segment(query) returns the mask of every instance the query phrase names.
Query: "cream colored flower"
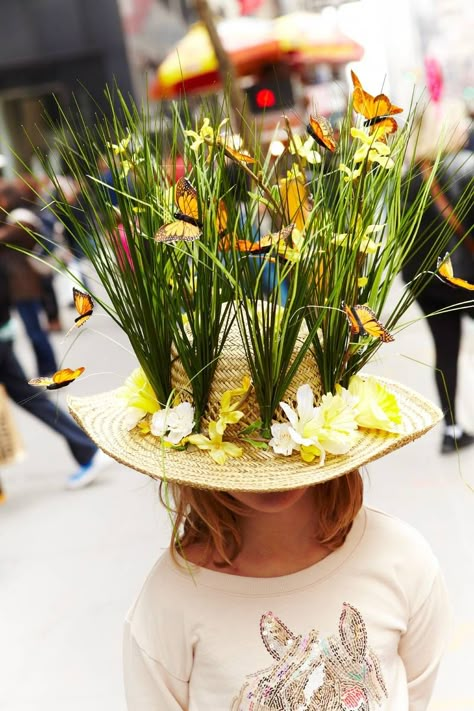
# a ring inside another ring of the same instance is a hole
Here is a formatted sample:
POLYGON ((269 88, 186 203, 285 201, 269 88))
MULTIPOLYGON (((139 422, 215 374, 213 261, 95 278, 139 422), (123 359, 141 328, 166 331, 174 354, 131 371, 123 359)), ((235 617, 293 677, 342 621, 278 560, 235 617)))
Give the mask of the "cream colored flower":
POLYGON ((156 436, 162 438, 167 442, 177 445, 192 432, 194 424, 194 409, 191 404, 187 402, 183 402, 172 408, 166 408, 155 413, 152 418, 150 429, 151 433, 156 436))
POLYGON ((230 442, 224 442, 222 434, 218 432, 216 422, 210 420, 208 428, 209 437, 199 434, 190 435, 187 439, 187 441, 202 450, 209 451, 210 456, 219 464, 224 464, 228 457, 237 458, 241 457, 243 453, 242 448, 230 442))
POLYGON ((290 456, 295 450, 299 452, 300 446, 294 442, 290 432, 290 425, 287 423, 274 423, 271 427, 272 438, 269 441, 269 445, 273 450, 275 454, 280 454, 286 456, 290 456))
POLYGON ((136 407, 127 407, 125 414, 124 424, 125 424, 127 430, 130 431, 134 429, 139 423, 147 414, 146 410, 136 407))

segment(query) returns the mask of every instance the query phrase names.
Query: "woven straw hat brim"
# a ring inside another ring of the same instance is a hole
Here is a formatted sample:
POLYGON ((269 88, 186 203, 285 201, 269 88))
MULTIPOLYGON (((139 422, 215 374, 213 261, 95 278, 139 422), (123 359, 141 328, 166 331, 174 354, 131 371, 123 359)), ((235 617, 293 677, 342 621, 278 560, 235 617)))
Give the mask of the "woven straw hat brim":
POLYGON ((126 466, 151 477, 203 489, 249 492, 273 492, 289 490, 319 483, 344 475, 399 448, 421 436, 442 419, 442 412, 428 400, 412 390, 392 381, 376 378, 397 396, 403 418, 403 433, 394 434, 377 430, 359 429, 356 443, 347 454, 338 456, 327 455, 325 465, 320 467, 317 459, 311 464, 304 463, 297 452, 289 457, 274 454, 272 450, 258 450, 244 442, 238 442, 243 450, 243 457, 236 459, 228 458, 223 465, 216 464, 208 453, 191 447, 184 451, 165 449, 153 435, 143 435, 136 431, 128 431, 125 420, 126 412, 122 400, 117 397, 118 390, 83 398, 69 397, 68 402, 71 413, 78 423, 104 452, 126 466))

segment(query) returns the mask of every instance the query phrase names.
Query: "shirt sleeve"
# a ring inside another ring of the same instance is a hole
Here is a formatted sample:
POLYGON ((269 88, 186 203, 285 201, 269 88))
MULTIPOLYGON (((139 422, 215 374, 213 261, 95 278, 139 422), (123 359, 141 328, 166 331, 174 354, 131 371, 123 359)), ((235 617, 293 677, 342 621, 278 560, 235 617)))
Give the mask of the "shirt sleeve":
POLYGON ((403 661, 407 674, 409 697, 409 711, 426 711, 432 694, 440 661, 446 646, 451 629, 452 617, 446 589, 441 572, 438 570, 434 582, 426 599, 410 618, 406 633, 402 636, 399 646, 399 654, 403 661))
POLYGON ((162 664, 148 655, 145 650, 141 648, 134 636, 129 622, 127 619, 124 630, 124 643, 123 647, 125 692, 128 711, 188 711, 188 683, 177 678, 168 672, 162 664))

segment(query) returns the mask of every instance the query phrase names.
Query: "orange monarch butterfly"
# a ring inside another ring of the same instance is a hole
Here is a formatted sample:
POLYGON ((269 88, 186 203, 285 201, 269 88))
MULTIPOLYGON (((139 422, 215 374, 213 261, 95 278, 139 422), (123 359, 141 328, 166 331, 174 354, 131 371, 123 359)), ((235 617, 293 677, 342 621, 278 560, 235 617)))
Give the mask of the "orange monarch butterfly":
POLYGON ((198 239, 202 233, 202 224, 199 219, 199 209, 197 195, 196 191, 187 178, 183 177, 177 181, 175 188, 175 199, 179 210, 173 215, 177 221, 161 226, 155 235, 155 241, 159 242, 192 241, 198 239))
POLYGON ((83 366, 75 370, 68 368, 63 369, 56 372, 50 377, 41 377, 32 379, 28 381, 29 384, 36 387, 44 387, 49 390, 53 390, 62 388, 73 382, 79 377, 81 376, 85 369, 83 366))
POLYGON ((393 114, 397 114, 403 112, 402 108, 392 104, 385 94, 381 94, 373 96, 364 90, 360 81, 355 73, 351 69, 351 75, 354 87, 353 96, 353 104, 354 110, 365 117, 364 126, 371 127, 371 133, 375 126, 383 125, 387 128, 386 133, 394 133, 397 129, 398 125, 395 119, 391 118, 393 114))
POLYGON ((368 335, 379 339, 385 343, 394 341, 393 336, 389 333, 385 327, 377 318, 373 310, 365 305, 361 305, 349 306, 342 302, 342 307, 348 319, 351 330, 351 335, 368 335))
POLYGON ((90 318, 93 313, 94 304, 90 295, 73 287, 73 296, 74 304, 79 316, 75 318, 75 326, 79 328, 90 318))
POLYGON ((219 143, 223 146, 224 152, 227 157, 239 162, 242 162, 246 164, 252 164, 256 162, 254 158, 248 154, 240 151, 219 140, 219 143))
POLYGON ((256 255, 268 253, 273 247, 277 247, 281 244, 286 246, 295 226, 294 222, 277 232, 267 234, 254 242, 245 239, 237 240, 233 243, 227 236, 222 239, 220 243, 220 248, 224 251, 228 251, 234 248, 240 252, 245 253, 250 253, 256 255))
POLYGON ((454 272, 449 252, 443 258, 439 257, 437 263, 437 270, 440 277, 447 283, 452 286, 474 291, 474 285, 461 278, 454 277, 454 272))
POLYGON ((333 129, 328 119, 323 116, 318 116, 314 117, 310 115, 308 124, 306 128, 308 133, 319 145, 328 149, 332 152, 334 152, 337 144, 334 139, 333 129))

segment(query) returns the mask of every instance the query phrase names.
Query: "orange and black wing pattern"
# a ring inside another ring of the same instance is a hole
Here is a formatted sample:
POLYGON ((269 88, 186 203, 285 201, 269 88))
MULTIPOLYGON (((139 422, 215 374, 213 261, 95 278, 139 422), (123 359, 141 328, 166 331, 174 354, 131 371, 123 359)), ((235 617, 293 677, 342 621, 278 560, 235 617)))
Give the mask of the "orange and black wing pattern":
POLYGON ((254 242, 247 240, 236 240, 233 244, 228 237, 221 240, 221 250, 227 251, 233 248, 240 252, 256 255, 266 254, 274 248, 281 252, 281 256, 284 256, 284 249, 290 244, 288 244, 295 225, 292 223, 277 232, 266 234, 254 242))
POLYGON ((67 368, 57 371, 50 377, 41 377, 32 379, 28 381, 30 385, 37 387, 44 387, 49 390, 59 389, 65 387, 76 380, 77 378, 81 376, 85 369, 83 366, 74 370, 67 368))
POLYGON ((471 283, 461 278, 455 277, 452 264, 449 253, 446 253, 445 258, 438 258, 437 267, 437 272, 442 279, 451 286, 471 291, 474 291, 474 284, 471 283))
POLYGON ((323 116, 314 116, 310 115, 307 130, 308 134, 321 146, 326 148, 332 152, 336 150, 337 145, 334 136, 333 129, 328 119, 323 116))
POLYGON ((178 209, 174 216, 176 220, 159 228, 155 235, 155 241, 160 242, 193 241, 199 238, 202 234, 201 225, 199 218, 199 207, 197 193, 187 178, 183 177, 177 181, 175 188, 175 199, 178 209))
POLYGON ((381 94, 373 96, 364 90, 360 81, 355 73, 351 70, 351 75, 354 87, 353 96, 353 104, 354 110, 365 118, 364 125, 370 127, 374 131, 374 127, 383 125, 385 129, 385 133, 394 133, 397 129, 397 121, 391 117, 395 114, 401 113, 403 109, 393 104, 385 94, 381 94))
POLYGON ((238 150, 232 147, 227 144, 223 143, 223 147, 225 155, 235 161, 240 162, 247 164, 252 164, 256 162, 254 158, 247 153, 238 150))
POLYGON ((365 305, 360 305, 350 306, 343 303, 342 307, 348 319, 351 330, 351 335, 369 336, 380 339, 383 343, 392 342, 394 338, 377 318, 373 310, 365 305))
POLYGON ((76 310, 79 315, 76 317, 75 322, 76 327, 81 327, 93 314, 94 303, 90 295, 73 287, 73 299, 76 310))

